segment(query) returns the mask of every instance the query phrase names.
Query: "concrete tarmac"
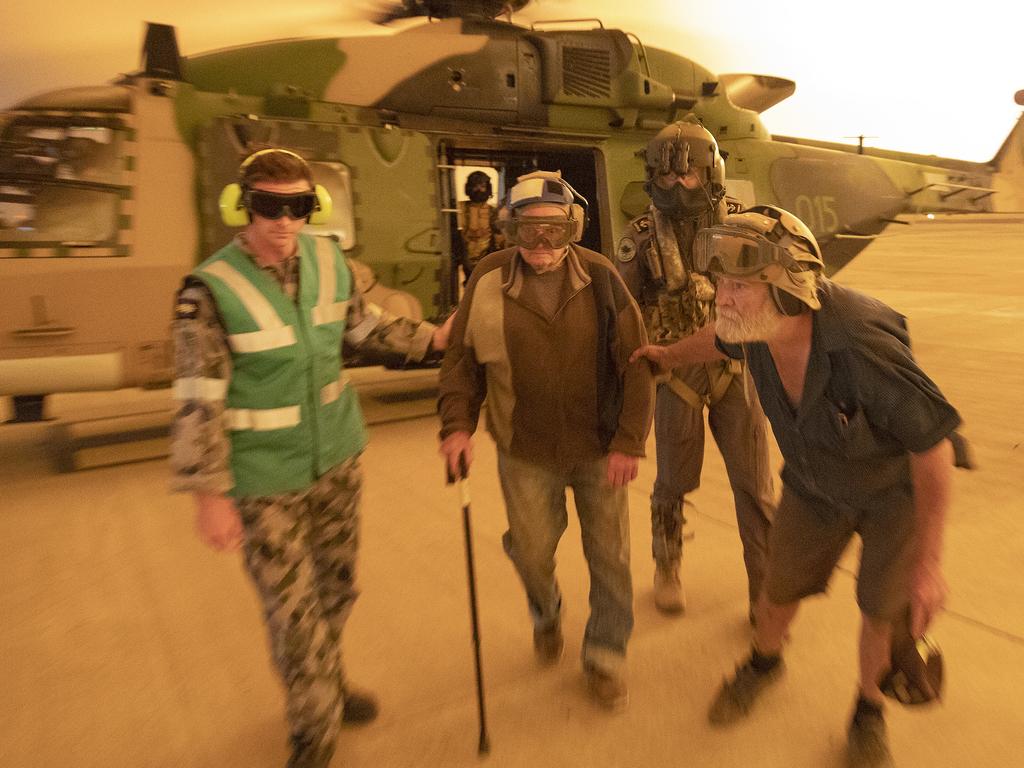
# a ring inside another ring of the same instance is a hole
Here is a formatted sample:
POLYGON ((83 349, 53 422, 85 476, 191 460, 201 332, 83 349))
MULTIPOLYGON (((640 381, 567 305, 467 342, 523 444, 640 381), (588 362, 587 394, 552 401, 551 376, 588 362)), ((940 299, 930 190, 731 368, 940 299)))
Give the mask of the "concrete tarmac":
MULTIPOLYGON (((333 765, 355 768, 560 767, 619 768, 803 768, 839 765, 855 691, 858 615, 854 600, 856 544, 833 578, 829 597, 807 600, 793 628, 785 678, 767 693, 747 721, 726 732, 710 729, 704 715, 718 684, 750 647, 745 582, 735 521, 721 459, 709 441, 702 489, 693 495, 683 572, 689 604, 683 618, 664 618, 652 605, 648 499, 656 472, 647 459, 630 491, 636 625, 629 651, 630 706, 622 715, 606 714, 587 700, 578 658, 587 609, 588 579, 573 515, 559 551, 558 572, 564 595, 566 651, 559 665, 541 669, 534 662, 525 596, 499 541, 505 526, 491 440, 481 431, 472 473, 472 511, 491 754, 482 760, 476 754, 478 732, 463 534, 458 493, 444 484, 430 402, 396 399, 399 421, 374 425, 366 455, 359 599, 345 634, 345 661, 353 683, 377 692, 383 709, 375 724, 343 731, 333 765)), ((193 533, 191 499, 167 493, 167 462, 156 460, 57 475, 48 461, 45 424, 0 427, 0 660, 0 767, 270 768, 284 765, 287 753, 282 693, 269 661, 258 604, 237 556, 204 549, 193 533)), ((843 272, 839 281, 874 294, 908 316, 916 355, 963 416, 980 469, 955 475, 955 498, 947 529, 945 567, 952 597, 932 630, 947 658, 947 688, 943 704, 913 711, 892 704, 887 711, 893 751, 901 768, 998 767, 1020 764, 1024 748, 1024 603, 1020 584, 1024 549, 1024 424, 1021 401, 1024 391, 1024 221, 1006 216, 894 225, 843 272)), ((52 413, 65 420, 166 404, 166 392, 54 397, 52 413)), ((409 389, 424 389, 422 372, 409 389)))

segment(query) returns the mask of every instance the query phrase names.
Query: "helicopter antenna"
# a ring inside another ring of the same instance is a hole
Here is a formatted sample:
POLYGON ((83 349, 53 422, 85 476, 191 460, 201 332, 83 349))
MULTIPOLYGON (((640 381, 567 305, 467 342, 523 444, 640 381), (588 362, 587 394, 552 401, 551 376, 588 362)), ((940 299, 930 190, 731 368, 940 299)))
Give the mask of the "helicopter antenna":
POLYGON ((871 136, 860 134, 862 135, 850 136, 845 136, 842 138, 853 139, 858 139, 858 154, 864 154, 864 139, 868 139, 879 138, 876 136, 871 136))
POLYGON ((166 24, 147 22, 146 33, 141 55, 141 74, 145 77, 163 78, 178 81, 183 81, 181 61, 174 27, 166 24))

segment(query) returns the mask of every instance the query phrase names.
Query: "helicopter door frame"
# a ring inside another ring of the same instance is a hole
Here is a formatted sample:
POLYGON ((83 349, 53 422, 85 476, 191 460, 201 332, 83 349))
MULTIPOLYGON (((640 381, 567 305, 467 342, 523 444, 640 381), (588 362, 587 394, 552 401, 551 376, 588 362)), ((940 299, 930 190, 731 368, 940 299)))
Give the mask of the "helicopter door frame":
POLYGON ((462 291, 460 252, 458 219, 461 190, 457 182, 457 170, 465 168, 495 171, 498 180, 492 202, 499 210, 507 192, 517 177, 535 170, 562 170, 565 178, 588 202, 588 226, 579 245, 606 255, 611 254, 612 236, 610 212, 606 210, 607 182, 604 154, 598 145, 532 144, 505 142, 498 144, 471 144, 462 137, 450 137, 437 141, 437 196, 441 227, 441 243, 446 252, 442 264, 440 282, 442 311, 447 311, 458 304, 462 291))
POLYGON ((455 240, 458 230, 457 218, 458 214, 457 199, 454 180, 455 163, 450 142, 441 139, 438 143, 437 151, 438 159, 435 165, 437 177, 436 181, 442 251, 444 255, 439 272, 439 310, 443 314, 453 309, 458 304, 461 297, 455 240))

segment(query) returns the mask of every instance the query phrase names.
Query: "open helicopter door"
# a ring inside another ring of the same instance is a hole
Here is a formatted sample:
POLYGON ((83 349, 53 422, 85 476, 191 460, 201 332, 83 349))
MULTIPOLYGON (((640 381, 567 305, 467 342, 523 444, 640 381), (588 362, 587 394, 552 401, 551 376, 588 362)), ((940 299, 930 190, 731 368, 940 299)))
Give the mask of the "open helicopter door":
POLYGON ((605 254, 610 253, 611 241, 605 242, 605 233, 610 233, 609 210, 602 210, 602 203, 609 196, 598 194, 599 189, 606 186, 603 157, 595 148, 554 146, 532 150, 517 143, 497 148, 468 147, 453 139, 439 142, 437 172, 439 210, 441 214, 441 242, 448 247, 447 257, 443 260, 441 285, 444 298, 456 305, 471 264, 487 253, 507 246, 500 225, 503 205, 509 188, 515 184, 518 177, 536 170, 558 170, 587 202, 589 222, 579 245, 605 254), (491 183, 486 206, 470 206, 467 180, 475 173, 485 174, 491 183), (492 233, 488 238, 486 218, 490 221, 492 233), (490 211, 481 214, 489 206, 490 211))

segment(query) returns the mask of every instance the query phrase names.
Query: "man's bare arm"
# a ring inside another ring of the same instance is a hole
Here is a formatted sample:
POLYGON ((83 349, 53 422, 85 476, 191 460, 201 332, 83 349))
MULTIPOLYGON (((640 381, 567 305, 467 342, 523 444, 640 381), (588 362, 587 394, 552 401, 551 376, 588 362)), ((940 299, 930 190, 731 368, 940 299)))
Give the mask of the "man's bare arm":
POLYGON ((916 560, 912 574, 911 591, 911 631, 916 638, 922 635, 938 611, 943 607, 948 590, 942 573, 941 562, 943 536, 946 516, 950 498, 952 467, 952 446, 948 439, 943 439, 934 447, 920 453, 912 453, 910 459, 914 498, 916 538, 916 560))
POLYGON ((726 359, 726 356, 719 351, 715 344, 715 324, 711 323, 691 335, 671 345, 663 346, 649 344, 641 347, 632 353, 629 362, 633 362, 645 356, 659 371, 668 371, 681 365, 726 359))

